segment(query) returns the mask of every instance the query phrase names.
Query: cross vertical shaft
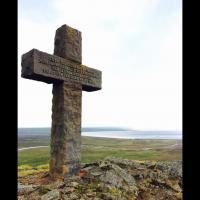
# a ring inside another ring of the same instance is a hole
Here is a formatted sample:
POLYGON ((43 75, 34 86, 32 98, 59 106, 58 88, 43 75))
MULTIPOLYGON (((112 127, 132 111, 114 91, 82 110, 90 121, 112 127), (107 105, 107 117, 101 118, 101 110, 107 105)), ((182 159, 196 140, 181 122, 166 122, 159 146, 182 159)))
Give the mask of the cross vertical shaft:
POLYGON ((53 90, 52 113, 52 118, 51 141, 51 149, 50 172, 52 176, 58 175, 73 174, 78 172, 80 167, 81 141, 81 102, 82 90, 79 84, 74 85, 69 83, 61 82, 63 83, 55 84, 53 86, 53 90))
MULTIPOLYGON (((50 169, 50 173, 53 177, 57 176, 63 176, 76 174, 80 168, 81 142, 81 109, 82 89, 82 85, 78 83, 71 83, 63 81, 62 82, 54 83, 53 85, 52 116, 51 143, 50 169)), ((55 39, 54 55, 69 59, 81 64, 81 37, 80 32, 67 26, 62 26, 61 28, 57 29, 55 39)))

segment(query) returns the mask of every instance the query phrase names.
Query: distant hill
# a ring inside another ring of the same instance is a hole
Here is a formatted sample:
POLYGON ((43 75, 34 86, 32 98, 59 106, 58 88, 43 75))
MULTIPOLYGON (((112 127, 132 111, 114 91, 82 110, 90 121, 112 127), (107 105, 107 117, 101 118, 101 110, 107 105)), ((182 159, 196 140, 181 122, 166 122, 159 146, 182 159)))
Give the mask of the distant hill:
MULTIPOLYGON (((86 133, 92 132, 94 132, 90 134, 97 135, 98 135, 98 132, 106 132, 108 133, 104 133, 108 135, 113 134, 112 132, 118 133, 122 136, 124 135, 128 136, 135 135, 145 136, 152 135, 157 136, 166 135, 170 136, 169 135, 175 136, 173 135, 180 135, 183 133, 180 131, 165 131, 161 130, 151 131, 135 130, 127 129, 129 128, 113 127, 83 127, 82 130, 82 132, 88 132, 86 133)), ((44 128, 18 128, 18 136, 33 135, 49 136, 50 135, 51 129, 48 127, 44 128)))
MULTIPOLYGON (((51 129, 47 127, 43 128, 18 128, 18 135, 49 135, 51 131, 51 129)), ((130 131, 132 130, 127 128, 113 127, 84 127, 80 130, 83 132, 93 132, 110 131, 130 131)))

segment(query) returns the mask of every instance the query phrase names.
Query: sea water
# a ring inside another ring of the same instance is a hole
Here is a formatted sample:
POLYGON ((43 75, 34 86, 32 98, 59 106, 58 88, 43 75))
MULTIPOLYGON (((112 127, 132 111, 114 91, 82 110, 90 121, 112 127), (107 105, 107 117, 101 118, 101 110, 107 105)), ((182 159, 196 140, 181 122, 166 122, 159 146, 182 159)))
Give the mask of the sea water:
POLYGON ((142 131, 138 132, 132 131, 100 131, 96 132, 82 132, 83 137, 84 136, 101 137, 111 138, 132 139, 182 139, 182 134, 181 132, 177 132, 173 131, 174 132, 166 131, 161 132, 155 131, 144 132, 142 131))

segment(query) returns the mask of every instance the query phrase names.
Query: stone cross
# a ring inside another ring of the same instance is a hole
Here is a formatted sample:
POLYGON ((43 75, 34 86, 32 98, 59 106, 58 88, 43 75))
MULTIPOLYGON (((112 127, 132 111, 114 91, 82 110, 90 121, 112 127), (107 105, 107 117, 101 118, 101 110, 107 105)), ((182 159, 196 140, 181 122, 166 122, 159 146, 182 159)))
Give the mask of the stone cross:
POLYGON ((101 78, 102 74, 101 71, 82 65, 82 41, 81 32, 66 25, 64 25, 57 29, 54 42, 54 55, 47 54, 36 49, 34 49, 22 55, 22 70, 21 76, 24 78, 40 81, 47 83, 53 83, 53 87, 52 94, 53 92, 52 109, 52 119, 50 153, 50 174, 52 177, 73 175, 80 171, 81 140, 81 110, 82 90, 89 92, 95 91, 101 89, 101 78))

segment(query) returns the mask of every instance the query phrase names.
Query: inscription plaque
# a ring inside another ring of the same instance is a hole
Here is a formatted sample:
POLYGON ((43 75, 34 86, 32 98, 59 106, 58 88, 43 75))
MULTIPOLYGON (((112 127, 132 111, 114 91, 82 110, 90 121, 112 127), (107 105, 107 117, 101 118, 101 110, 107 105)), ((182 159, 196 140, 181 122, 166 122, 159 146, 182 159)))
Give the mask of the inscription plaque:
POLYGON ((32 79, 45 82, 48 83, 52 83, 60 81, 58 80, 65 81, 72 81, 83 84, 82 85, 82 87, 84 91, 91 91, 100 90, 101 88, 101 71, 91 68, 85 66, 63 58, 53 55, 48 54, 40 51, 36 49, 33 49, 27 53, 22 56, 22 77, 25 78, 32 79))

